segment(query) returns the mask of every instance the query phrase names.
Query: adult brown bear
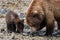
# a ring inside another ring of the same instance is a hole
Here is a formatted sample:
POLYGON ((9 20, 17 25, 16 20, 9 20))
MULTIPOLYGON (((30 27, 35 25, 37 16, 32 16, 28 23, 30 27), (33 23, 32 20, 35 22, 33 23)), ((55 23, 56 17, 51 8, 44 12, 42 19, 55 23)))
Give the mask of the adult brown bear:
POLYGON ((32 32, 35 32, 41 29, 46 26, 46 34, 44 35, 52 35, 55 25, 54 24, 55 20, 56 20, 58 24, 58 28, 60 31, 60 0, 32 0, 31 4, 29 6, 28 10, 26 12, 26 21, 30 28, 31 28, 32 32))
POLYGON ((7 29, 8 32, 17 32, 15 31, 19 32, 23 32, 24 24, 23 25, 24 20, 20 20, 18 15, 14 12, 13 11, 9 11, 6 15, 6 17, 7 29))

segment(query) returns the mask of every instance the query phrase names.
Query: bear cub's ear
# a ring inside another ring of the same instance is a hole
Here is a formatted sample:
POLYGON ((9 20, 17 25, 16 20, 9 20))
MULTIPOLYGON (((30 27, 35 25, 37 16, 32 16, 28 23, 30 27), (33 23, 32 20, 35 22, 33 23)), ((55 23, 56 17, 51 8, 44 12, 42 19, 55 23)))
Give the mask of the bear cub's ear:
POLYGON ((24 19, 22 19, 21 22, 24 23, 24 19))

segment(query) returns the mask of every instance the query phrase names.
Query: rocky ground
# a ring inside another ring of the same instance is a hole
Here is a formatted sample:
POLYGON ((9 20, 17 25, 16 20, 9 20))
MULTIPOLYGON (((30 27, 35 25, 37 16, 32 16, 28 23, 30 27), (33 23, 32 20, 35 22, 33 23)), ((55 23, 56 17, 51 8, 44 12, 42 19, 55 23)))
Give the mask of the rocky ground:
POLYGON ((4 9, 11 10, 17 13, 24 12, 25 12, 31 1, 32 0, 0 0, 0 9, 4 9))
MULTIPOLYGON (((56 36, 52 37, 40 36, 36 36, 32 37, 31 35, 25 36, 21 35, 23 34, 15 33, 7 33, 7 31, 6 27, 7 29, 6 25, 5 18, 0 18, 0 40, 60 40, 60 37, 54 37, 56 36)), ((8 10, 8 9, 13 11, 17 13, 24 13, 29 5, 31 1, 32 0, 0 0, 0 9, 4 9, 8 10)), ((27 31, 25 28, 24 31, 27 31)), ((43 33, 41 32, 40 32, 41 34, 43 33)), ((4 13, 5 13, 5 12, 4 11, 4 13)), ((25 35, 26 35, 26 34, 25 33, 25 35)))
POLYGON ((15 33, 7 33, 6 29, 6 25, 5 18, 0 18, 0 40, 60 40, 60 37, 54 37, 56 36, 52 37, 40 36, 34 36, 34 37, 30 35, 26 36, 21 35, 23 34, 15 33))

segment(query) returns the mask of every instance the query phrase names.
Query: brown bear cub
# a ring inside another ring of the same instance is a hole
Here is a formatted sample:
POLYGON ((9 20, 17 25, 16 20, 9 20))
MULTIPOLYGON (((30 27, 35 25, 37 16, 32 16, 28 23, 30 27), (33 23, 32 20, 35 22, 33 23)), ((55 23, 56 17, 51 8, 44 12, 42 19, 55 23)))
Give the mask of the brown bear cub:
POLYGON ((17 32, 15 31, 19 32, 23 32, 24 24, 23 25, 24 20, 20 20, 18 15, 14 12, 13 11, 9 11, 6 15, 6 20, 7 26, 7 30, 9 33, 12 32, 17 32))
POLYGON ((28 9, 26 13, 26 21, 29 26, 30 27, 32 31, 30 32, 35 32, 42 29, 44 27, 46 27, 46 34, 44 35, 52 35, 52 34, 54 30, 55 25, 54 24, 55 20, 56 20, 58 24, 58 28, 60 31, 60 1, 58 0, 32 0, 31 4, 30 4, 28 9))

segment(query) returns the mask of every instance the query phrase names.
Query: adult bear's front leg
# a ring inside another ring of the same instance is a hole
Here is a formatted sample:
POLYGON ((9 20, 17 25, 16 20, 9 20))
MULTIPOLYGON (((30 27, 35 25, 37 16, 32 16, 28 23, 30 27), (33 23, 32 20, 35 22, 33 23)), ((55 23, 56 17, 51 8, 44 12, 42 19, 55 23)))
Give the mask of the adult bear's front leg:
POLYGON ((51 22, 51 24, 47 24, 46 27, 46 35, 45 33, 46 36, 51 35, 51 37, 54 29, 54 22, 51 22))
POLYGON ((54 16, 52 11, 47 11, 46 16, 46 35, 52 35, 55 25, 54 22, 55 24, 54 16))

